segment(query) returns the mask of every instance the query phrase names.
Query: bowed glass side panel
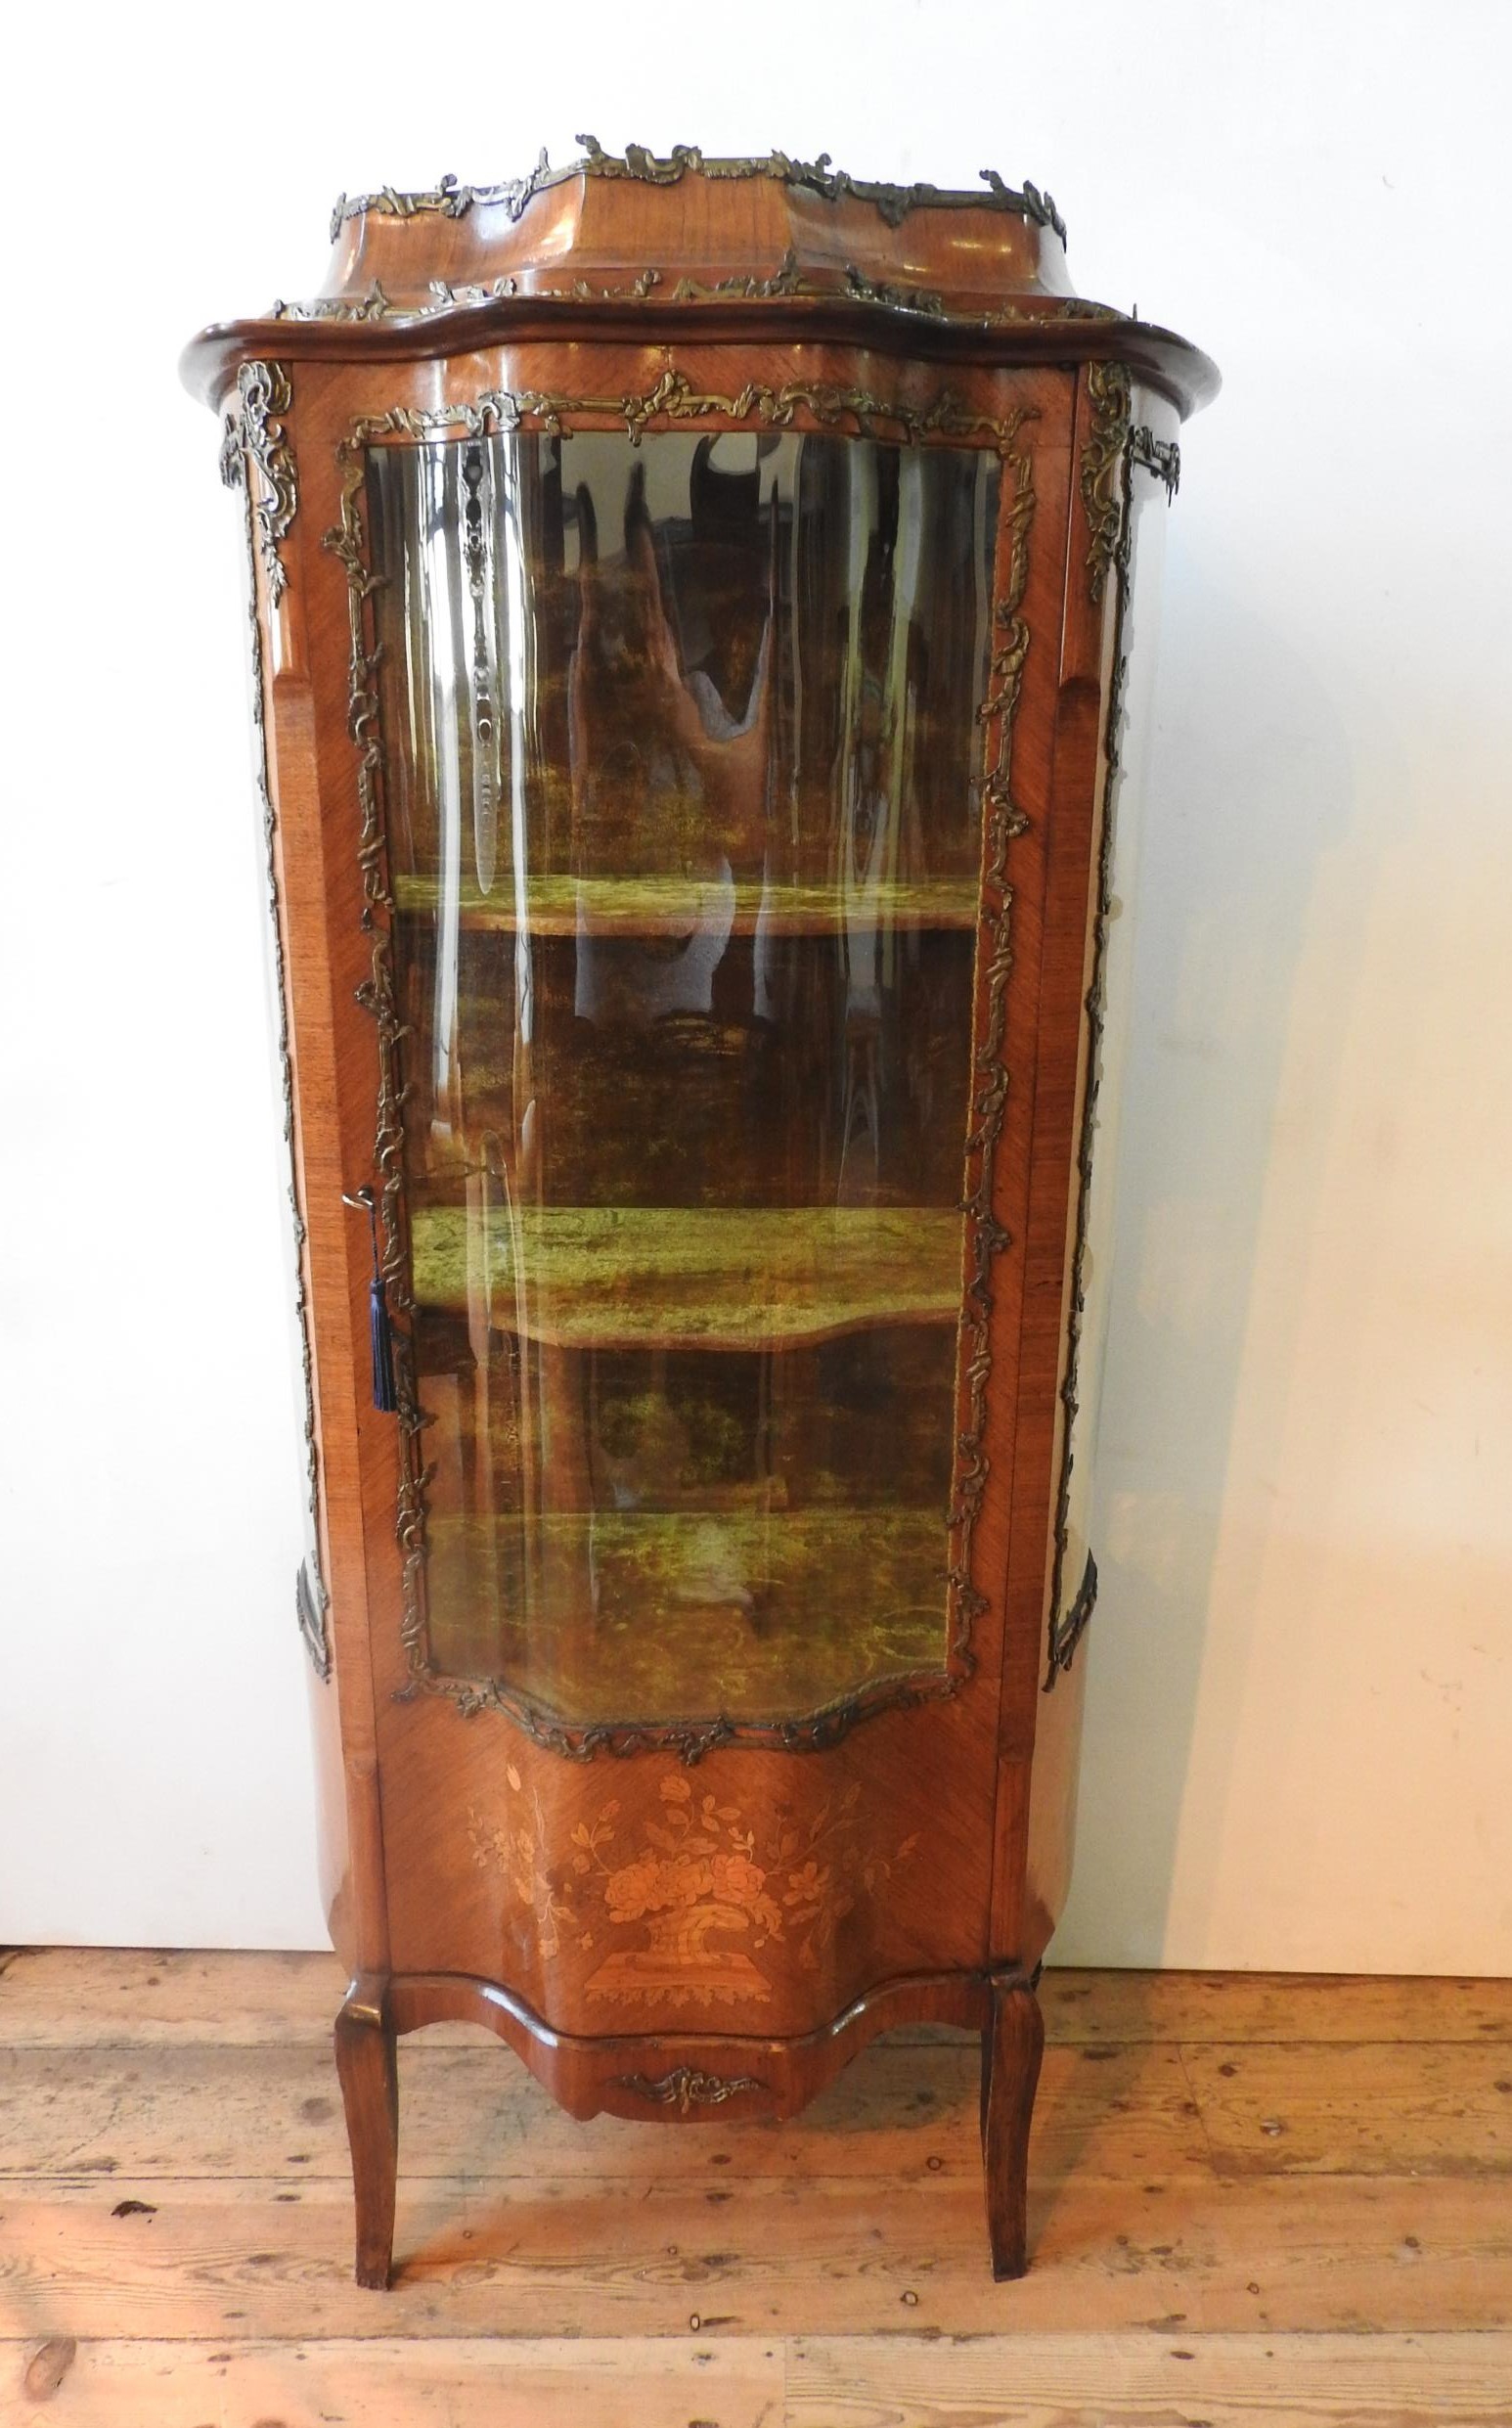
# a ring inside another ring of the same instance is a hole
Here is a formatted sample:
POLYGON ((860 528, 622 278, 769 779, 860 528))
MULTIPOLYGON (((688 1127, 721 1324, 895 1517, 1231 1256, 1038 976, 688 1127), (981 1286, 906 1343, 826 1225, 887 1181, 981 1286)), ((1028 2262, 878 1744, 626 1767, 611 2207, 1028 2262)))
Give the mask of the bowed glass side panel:
POLYGON ((367 469, 404 1102, 404 1154, 426 1510, 425 1590, 430 1666, 452 1677, 493 1679, 568 1724, 800 1718, 877 1683, 946 1669, 950 1502, 982 815, 979 706, 986 690, 999 466, 995 452, 796 434, 511 433, 370 448, 367 469))
POLYGON ((1128 463, 1128 562, 1114 573, 1120 584, 1116 647, 1122 664, 1109 713, 1109 772, 1101 858, 1090 1061, 1080 1152, 1083 1175, 1073 1272, 1072 1317, 1062 1387, 1065 1416, 1052 1586, 1049 1678, 1069 1663, 1096 1597, 1096 1545, 1107 1533, 1096 1490, 1097 1450, 1111 1304, 1120 1118, 1132 1009, 1134 938, 1131 915, 1149 747, 1157 617, 1166 537, 1167 494, 1158 477, 1143 463, 1128 463))

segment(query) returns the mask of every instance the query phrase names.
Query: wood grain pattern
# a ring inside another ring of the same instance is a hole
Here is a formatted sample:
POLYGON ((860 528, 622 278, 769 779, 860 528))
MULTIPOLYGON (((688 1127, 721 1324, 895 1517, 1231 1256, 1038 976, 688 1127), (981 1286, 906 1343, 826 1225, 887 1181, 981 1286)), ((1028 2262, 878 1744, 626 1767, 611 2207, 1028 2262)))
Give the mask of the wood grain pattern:
POLYGON ((1181 1972, 1099 1971, 1050 1966, 1043 1976, 1040 1994, 1051 2042, 1134 2044, 1169 2040, 1184 2044, 1238 2043, 1248 2046, 1373 2043, 1383 2046, 1512 2040, 1512 1980, 1454 1977, 1306 1976, 1181 1972))
MULTIPOLYGON (((785 2357, 778 2343, 745 2338, 681 2348, 670 2340, 580 2338, 568 2346, 537 2339, 509 2344, 483 2337, 419 2345, 395 2338, 324 2342, 312 2347, 277 2342, 98 2341, 77 2344, 55 2406, 29 2415, 60 2428, 561 2428, 567 2421, 597 2428, 686 2428, 698 2419, 716 2428, 779 2428, 784 2397, 785 2357)), ((22 2382, 36 2345, 0 2342, 0 2418, 13 2418, 5 2406, 22 2382)))
POLYGON ((597 2428, 999 2428, 1171 2427, 1179 2420, 1228 2428, 1504 2428, 1512 2418, 1512 2208, 1495 2082, 1512 2069, 1512 1984, 1051 1973, 1041 1983, 1049 2035, 1031 2153, 1029 2220, 1036 2266, 1018 2284, 994 2286, 982 2266, 975 2041, 960 2034, 879 2044, 793 2122, 649 2136, 608 2117, 579 2128, 495 2047, 454 2023, 400 2046, 415 2152, 400 2192, 394 2289, 381 2303, 351 2281, 344 2148, 325 2042, 334 1982, 330 1958, 22 1951, 0 1967, 5 2175, 0 2181, 0 2419, 111 2428, 477 2428, 585 2421, 597 2428), (1265 2104, 1288 2129, 1249 2145, 1247 2121, 1265 2104))
POLYGON ((0 2329, 39 2335, 274 2337, 478 2334, 686 2334, 693 2315, 708 2334, 988 2334, 1007 2331, 1413 2332, 1502 2326, 1512 2259, 1512 2218, 1504 2181, 1376 2178, 1030 2181, 1029 2229, 1036 2264, 1015 2288, 996 2285, 982 2262, 982 2189, 970 2170, 912 2186, 905 2200, 886 2182, 745 2181, 733 2143, 730 2167, 712 2183, 461 2177, 401 2182, 391 2296, 379 2303, 352 2281, 350 2188, 333 2177, 305 2184, 300 2169, 279 2178, 55 2180, 11 2189, 0 2205, 0 2329), (111 2214, 135 2198, 152 2213, 111 2214))
MULTIPOLYGON (((1113 2405, 1121 2428, 1170 2428, 1199 2406, 1208 2428, 1253 2428, 1279 2420, 1321 2428, 1506 2428, 1512 2380, 1512 2334, 1493 2331, 1383 2337, 1236 2335, 1190 2340, 1135 2334, 985 2336, 961 2345, 903 2334, 871 2338, 719 2339, 579 2338, 568 2350, 544 2339, 330 2340, 308 2347, 271 2342, 78 2342, 65 2369, 66 2399, 50 2416, 71 2428, 233 2428, 419 2427, 498 2428, 504 2404, 510 2428, 559 2428, 566 2419, 607 2428, 1105 2428, 1113 2405)), ((0 2342, 0 2403, 16 2388, 42 2347, 0 2342)))
MULTIPOLYGON (((1247 2049, 1370 2043, 1381 2047, 1512 2041, 1512 1980, 1440 1976, 1296 1976, 1087 1969, 1049 1964, 1037 1992, 1045 2019, 1047 2047, 1230 2045, 1247 2049)), ((336 1956, 321 1952, 113 1950, 25 1947, 0 1950, 0 2043, 6 2047, 142 2047, 178 2043, 220 2047, 314 2043, 324 2051, 347 1980, 336 1956)), ((402 2054, 476 2041, 472 2027, 439 2022, 402 2054)), ((890 2034, 894 2046, 936 2040, 935 2027, 904 2025, 890 2034)))
MULTIPOLYGON (((437 2032, 400 2042, 398 2067, 407 2136, 406 2178, 441 2180, 467 2175, 633 2181, 650 2172, 663 2181, 717 2182, 734 2145, 742 2175, 797 2182, 807 2174, 900 2183, 963 2172, 974 2183, 981 2162, 973 2136, 981 2068, 977 2037, 956 2034, 928 2046, 881 2042, 816 2097, 802 2119, 742 2125, 735 2145, 722 2135, 728 2116, 697 2132, 661 2134, 649 2147, 637 2123, 608 2114, 580 2125, 492 2042, 451 2045, 437 2032)), ((234 2174, 343 2180, 347 2164, 339 2103, 329 2061, 329 2024, 318 2043, 0 2051, 0 2099, 10 2120, 0 2150, 0 2184, 38 2176, 110 2179, 128 2166, 135 2181, 234 2174)), ((1212 2174, 1209 2143, 1194 2108, 1182 2052, 1164 2046, 1087 2059, 1079 2049, 1049 2049, 1043 2073, 1035 2156, 1043 2173, 1078 2170, 1104 2181, 1212 2174)), ((1460 2152, 1476 2147, 1468 2129, 1460 2152)))
MULTIPOLYGON (((1036 2140, 1046 2173, 1077 2166, 1097 2180, 1200 2174, 1509 2176, 1512 2168, 1512 2038, 1503 2043, 1313 2046, 1304 2069, 1292 2044, 1050 2046, 1045 2058, 1036 2140)), ((12 2119, 0 2148, 0 2179, 117 2172, 130 2145, 135 2173, 175 2178, 229 2170, 266 2176, 297 2160, 302 2178, 344 2173, 339 2109, 327 2049, 329 2024, 318 2041, 239 2046, 147 2045, 126 2049, 0 2048, 0 2095, 12 2119)), ((454 2025, 400 2045, 398 2066, 411 2141, 406 2170, 418 2177, 544 2171, 557 2177, 704 2179, 711 2145, 704 2135, 671 2135, 649 2155, 633 2123, 606 2116, 583 2131, 496 2049, 454 2025)), ((793 2179, 812 2166, 833 2176, 891 2176, 900 2181, 975 2166, 968 2133, 979 2076, 976 2041, 956 2034, 927 2044, 890 2039, 869 2051, 814 2101, 813 2136, 790 2121, 753 2126, 741 2148, 744 2172, 793 2179)))
POLYGON ((1341 2046, 1312 2050, 1304 2069, 1293 2052, 1216 2045, 1182 2053, 1216 2163, 1225 2172, 1394 2174, 1416 2168, 1437 2175, 1512 2173, 1512 2044, 1493 2042, 1447 2046, 1341 2046))
POLYGON ((790 2349, 785 2374, 785 2428, 1169 2428, 1200 2418, 1206 2428, 1249 2428, 1285 2421, 1288 2428, 1458 2428, 1458 2423, 1505 2423, 1512 2414, 1512 2336, 1489 2331, 1483 2335, 1216 2337, 1089 2335, 1069 2344, 1037 2336, 992 2337, 946 2345, 907 2338, 799 2341, 790 2349))

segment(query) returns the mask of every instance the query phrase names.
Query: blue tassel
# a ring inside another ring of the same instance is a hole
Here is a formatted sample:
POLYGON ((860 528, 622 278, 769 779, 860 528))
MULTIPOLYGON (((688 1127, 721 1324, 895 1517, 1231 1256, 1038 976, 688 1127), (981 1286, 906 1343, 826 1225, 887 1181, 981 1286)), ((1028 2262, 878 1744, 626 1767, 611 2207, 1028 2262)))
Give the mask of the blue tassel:
POLYGON ((395 1384, 392 1334, 384 1287, 376 1270, 370 1282, 370 1328, 374 1406, 378 1412, 394 1414, 398 1406, 395 1384))
POLYGON ((373 1405, 380 1413, 393 1414, 398 1412, 392 1330, 380 1266, 378 1236, 376 1202, 371 1188, 365 1187, 353 1192, 343 1192, 343 1203, 368 1213, 372 1253, 372 1273, 370 1281, 370 1340, 373 1405))

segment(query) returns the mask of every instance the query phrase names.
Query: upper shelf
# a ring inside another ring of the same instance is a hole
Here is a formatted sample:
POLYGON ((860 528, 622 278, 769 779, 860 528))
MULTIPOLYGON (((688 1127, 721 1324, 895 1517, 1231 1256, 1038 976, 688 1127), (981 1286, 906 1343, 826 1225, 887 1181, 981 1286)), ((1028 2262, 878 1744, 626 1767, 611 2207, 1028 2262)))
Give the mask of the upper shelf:
MULTIPOLYGON (((455 917, 460 927, 551 935, 687 935, 692 931, 783 934, 854 932, 858 927, 973 930, 979 918, 976 877, 947 877, 912 881, 771 885, 763 882, 676 876, 611 877, 531 876, 524 884, 522 902, 507 874, 486 896, 471 879, 457 886, 455 917)), ((393 896, 399 912, 435 919, 442 915, 447 896, 439 878, 402 875, 394 879, 393 896)))
POLYGON ((460 1311, 482 1301, 491 1327, 568 1348, 664 1348, 752 1351, 795 1347, 873 1326, 955 1323, 961 1294, 961 1213, 955 1207, 734 1208, 492 1206, 485 1215, 455 1207, 417 1208, 412 1218, 413 1288, 419 1307, 460 1311))

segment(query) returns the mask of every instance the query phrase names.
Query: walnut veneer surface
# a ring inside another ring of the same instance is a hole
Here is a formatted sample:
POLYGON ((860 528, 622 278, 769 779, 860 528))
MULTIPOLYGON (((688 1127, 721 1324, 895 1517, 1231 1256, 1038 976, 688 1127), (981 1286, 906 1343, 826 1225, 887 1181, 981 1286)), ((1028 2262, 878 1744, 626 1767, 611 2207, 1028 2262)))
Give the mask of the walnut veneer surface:
POLYGON ((1082 1536, 1089 1447, 1075 1431, 1122 678, 1136 514, 1175 490, 1178 420, 1215 390, 1213 367, 1183 340, 1071 294, 1059 213, 1037 189, 879 189, 817 164, 589 151, 581 163, 512 185, 342 201, 324 295, 198 338, 185 376, 225 417, 224 467, 246 513, 264 806, 278 936, 308 1385, 311 1534, 299 1603, 311 1649, 328 1911, 352 1985, 335 2032, 356 2176, 361 2280, 386 2282, 396 2191, 396 2036, 449 2016, 483 2022, 571 2109, 675 2122, 794 2113, 878 2030, 938 2021, 982 2034, 982 2140, 995 2271, 1024 2268, 1026 2145, 1044 2033, 1033 1988, 1069 1872, 1083 1660, 1072 1658, 1096 1587, 1082 1536))

